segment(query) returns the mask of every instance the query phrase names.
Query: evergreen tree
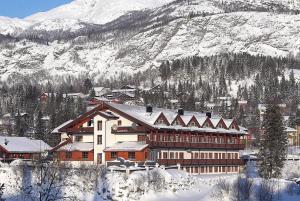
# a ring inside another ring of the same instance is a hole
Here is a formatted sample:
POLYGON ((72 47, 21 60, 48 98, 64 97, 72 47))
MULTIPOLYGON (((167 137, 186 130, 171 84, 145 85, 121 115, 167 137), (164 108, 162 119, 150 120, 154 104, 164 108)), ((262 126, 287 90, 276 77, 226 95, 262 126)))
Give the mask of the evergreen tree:
POLYGON ((94 89, 91 89, 89 95, 90 98, 94 98, 96 96, 95 91, 94 89))
POLYGON ((15 133, 16 135, 22 137, 20 136, 24 136, 24 133, 22 127, 22 121, 21 117, 22 118, 19 111, 18 112, 18 113, 16 117, 15 118, 15 133))
POLYGON ((283 168, 284 162, 286 159, 287 152, 288 140, 287 136, 284 131, 283 118, 280 112, 279 106, 274 104, 269 104, 267 107, 266 112, 263 123, 263 132, 260 141, 260 146, 258 155, 259 161, 258 165, 259 169, 259 173, 262 177, 267 179, 274 178, 278 178, 281 174, 281 169, 283 168))
POLYGON ((41 140, 45 140, 46 138, 45 139, 46 130, 45 123, 43 119, 43 114, 41 110, 39 109, 38 108, 37 117, 36 115, 35 130, 35 138, 41 140))

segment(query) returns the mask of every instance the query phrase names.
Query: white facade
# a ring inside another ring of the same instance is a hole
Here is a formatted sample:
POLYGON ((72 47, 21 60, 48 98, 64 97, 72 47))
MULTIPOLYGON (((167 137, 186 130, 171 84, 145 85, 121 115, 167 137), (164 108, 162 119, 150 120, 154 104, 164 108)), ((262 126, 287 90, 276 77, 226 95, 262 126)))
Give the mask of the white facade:
POLYGON ((98 115, 94 117, 94 137, 93 135, 94 143, 94 162, 95 164, 100 163, 105 163, 105 156, 104 149, 118 142, 133 141, 138 141, 138 135, 136 134, 112 134, 112 128, 115 126, 132 126, 132 122, 125 118, 117 114, 114 113, 112 114, 120 118, 116 119, 108 119, 98 115), (98 144, 98 136, 102 136, 102 144, 98 144), (102 121, 102 129, 98 129, 98 122, 99 122, 102 121), (122 125, 118 125, 118 123, 120 124, 122 125), (100 159, 101 156, 101 161, 100 159))

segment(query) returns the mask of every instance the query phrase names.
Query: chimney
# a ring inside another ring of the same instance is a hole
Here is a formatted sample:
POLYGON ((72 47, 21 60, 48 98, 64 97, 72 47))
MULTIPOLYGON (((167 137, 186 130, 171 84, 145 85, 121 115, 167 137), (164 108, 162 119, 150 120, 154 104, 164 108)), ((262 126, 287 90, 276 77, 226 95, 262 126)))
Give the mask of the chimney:
POLYGON ((152 113, 153 111, 153 107, 151 105, 147 105, 146 108, 146 112, 148 113, 152 113))
POLYGON ((211 112, 206 112, 206 116, 209 118, 211 118, 212 115, 211 112))
POLYGON ((179 108, 178 111, 178 115, 184 115, 184 110, 181 108, 179 108))

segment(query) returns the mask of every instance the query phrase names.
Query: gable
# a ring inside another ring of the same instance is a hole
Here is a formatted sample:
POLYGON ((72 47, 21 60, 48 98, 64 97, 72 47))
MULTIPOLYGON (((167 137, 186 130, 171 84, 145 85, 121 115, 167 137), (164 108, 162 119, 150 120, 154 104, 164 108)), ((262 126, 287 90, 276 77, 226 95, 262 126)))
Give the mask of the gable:
POLYGON ((170 124, 167 119, 163 113, 161 113, 156 120, 154 124, 157 125, 168 125, 169 127, 170 124))
POLYGON ((210 119, 210 118, 207 117, 207 118, 204 122, 202 126, 204 128, 214 128, 214 127, 210 119))
POLYGON ((194 115, 188 123, 187 126, 190 127, 201 127, 201 126, 197 120, 195 116, 194 115))

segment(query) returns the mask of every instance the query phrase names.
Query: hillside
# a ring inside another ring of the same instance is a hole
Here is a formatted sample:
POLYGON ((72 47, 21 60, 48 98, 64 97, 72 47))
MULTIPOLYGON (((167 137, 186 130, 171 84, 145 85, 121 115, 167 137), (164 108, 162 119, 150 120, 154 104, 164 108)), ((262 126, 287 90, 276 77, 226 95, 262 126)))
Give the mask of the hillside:
MULTIPOLYGON (((7 40, 1 40, 0 61, 0 69, 1 79, 6 79, 13 76, 38 74, 41 79, 52 76, 81 75, 88 75, 93 77, 114 76, 124 73, 131 74, 151 68, 159 66, 162 61, 176 59, 194 55, 201 56, 207 56, 230 52, 235 53, 241 53, 245 52, 255 55, 261 54, 276 57, 282 57, 297 56, 300 46, 299 34, 300 26, 300 15, 297 15, 300 6, 297 1, 280 0, 254 1, 242 0, 227 1, 215 0, 179 0, 175 1, 163 0, 156 0, 160 3, 146 0, 139 0, 132 4, 130 0, 118 5, 113 0, 103 8, 105 2, 99 1, 88 1, 78 0, 45 13, 40 13, 29 17, 24 20, 14 19, 16 30, 10 34, 14 37, 7 40), (152 8, 159 5, 164 5, 158 8, 152 8), (81 12, 77 12, 79 8, 81 12)), ((0 27, 3 27, 9 23, 2 23, 0 27)))

